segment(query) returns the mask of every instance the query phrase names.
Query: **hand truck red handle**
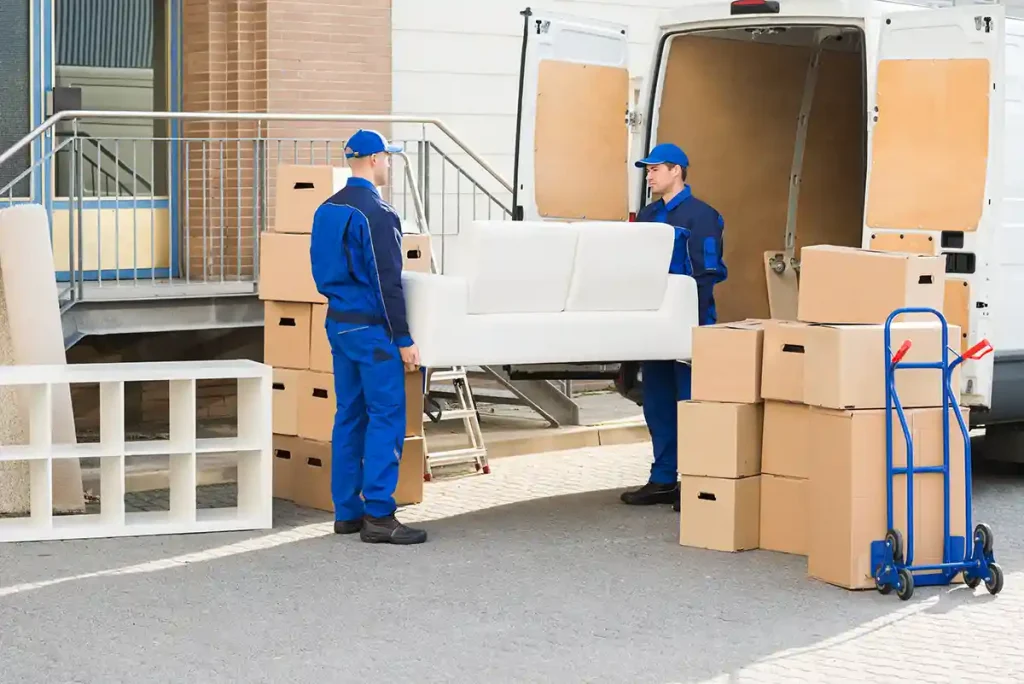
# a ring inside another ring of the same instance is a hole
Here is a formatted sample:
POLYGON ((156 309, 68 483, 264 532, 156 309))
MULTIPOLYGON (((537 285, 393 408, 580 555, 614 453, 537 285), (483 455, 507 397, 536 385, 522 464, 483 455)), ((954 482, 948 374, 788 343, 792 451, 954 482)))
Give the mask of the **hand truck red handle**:
POLYGON ((894 365, 900 362, 903 358, 909 351, 912 345, 911 340, 905 340, 901 346, 896 352, 893 356, 892 360, 892 364, 894 365))
POLYGON ((994 348, 987 339, 983 339, 975 345, 970 348, 963 354, 963 358, 973 360, 979 360, 988 354, 993 352, 994 348))

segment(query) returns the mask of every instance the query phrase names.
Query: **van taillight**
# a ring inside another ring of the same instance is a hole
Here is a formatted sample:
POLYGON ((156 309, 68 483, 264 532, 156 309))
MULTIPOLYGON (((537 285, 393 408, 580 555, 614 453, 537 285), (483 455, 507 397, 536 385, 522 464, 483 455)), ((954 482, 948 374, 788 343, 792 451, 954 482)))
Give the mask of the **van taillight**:
POLYGON ((637 216, 636 212, 630 212, 628 216, 628 221, 631 222, 635 222, 637 216))
POLYGON ((759 14, 778 14, 780 10, 780 6, 778 0, 736 0, 730 4, 732 15, 759 14))

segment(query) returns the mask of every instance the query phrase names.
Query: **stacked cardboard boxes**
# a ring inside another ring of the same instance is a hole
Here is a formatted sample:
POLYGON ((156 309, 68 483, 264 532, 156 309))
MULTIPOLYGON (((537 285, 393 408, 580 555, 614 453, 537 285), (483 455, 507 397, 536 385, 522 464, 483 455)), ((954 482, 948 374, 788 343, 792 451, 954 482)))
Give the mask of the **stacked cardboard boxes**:
MULTIPOLYGON (((810 576, 846 588, 871 588, 870 544, 886 535, 886 479, 884 323, 894 309, 912 306, 942 310, 945 278, 943 258, 824 246, 803 248, 798 321, 747 321, 696 329, 693 338, 693 399, 679 405, 679 466, 681 486, 680 542, 685 545, 724 550, 759 548, 807 556, 810 576)), ((943 460, 942 376, 938 370, 898 370, 895 382, 912 437, 915 465, 939 465, 943 460)), ((943 501, 941 476, 927 475, 914 478, 915 563, 941 563, 943 550, 943 501)), ((939 361, 943 350, 939 321, 931 314, 902 316, 893 322, 891 344, 894 353, 907 339, 912 343, 905 361, 939 361)), ((965 492, 964 451, 956 417, 950 413, 951 535, 964 535, 965 492)), ((895 525, 906 535, 906 479, 898 475, 894 491, 895 525)), ((894 464, 906 464, 906 445, 897 419, 894 446, 894 464)), ((962 331, 950 324, 948 342, 956 344, 962 331)), ((958 370, 951 383, 959 388, 958 370)))
MULTIPOLYGON (((336 402, 331 350, 325 332, 327 301, 316 290, 310 267, 310 237, 313 215, 320 204, 343 185, 349 173, 344 167, 279 165, 273 230, 261 236, 261 258, 260 299, 265 301, 264 362, 273 367, 274 496, 309 507, 333 512, 331 489, 331 442, 336 402)), ((422 372, 406 373, 407 433, 395 498, 400 505, 422 501, 424 457, 422 372)), ((422 236, 408 236, 403 245, 405 268, 429 270, 429 244, 422 236)))
POLYGON ((760 496, 760 477, 763 407, 760 391, 763 321, 748 321, 704 327, 693 330, 692 399, 678 405, 678 464, 681 496, 680 544, 725 551, 737 551, 758 548, 760 496))

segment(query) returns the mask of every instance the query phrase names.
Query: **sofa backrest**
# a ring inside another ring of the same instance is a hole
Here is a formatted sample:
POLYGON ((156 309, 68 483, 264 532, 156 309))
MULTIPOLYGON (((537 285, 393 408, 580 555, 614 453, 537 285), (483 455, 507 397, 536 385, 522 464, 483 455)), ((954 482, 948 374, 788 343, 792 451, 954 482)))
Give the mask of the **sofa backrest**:
POLYGON ((643 311, 659 309, 663 303, 674 242, 674 229, 666 224, 611 222, 590 222, 574 224, 580 228, 574 266, 565 311, 643 311))
POLYGON ((573 269, 579 231, 566 223, 547 222, 476 221, 464 227, 458 238, 457 256, 445 273, 466 278, 468 295, 467 314, 556 313, 564 310, 573 269))

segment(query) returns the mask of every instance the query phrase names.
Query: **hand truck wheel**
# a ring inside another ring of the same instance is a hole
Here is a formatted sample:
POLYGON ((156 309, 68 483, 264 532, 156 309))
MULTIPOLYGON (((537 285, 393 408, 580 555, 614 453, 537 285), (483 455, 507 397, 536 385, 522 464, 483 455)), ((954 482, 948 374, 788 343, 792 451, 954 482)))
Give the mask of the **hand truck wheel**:
POLYGON ((994 535, 990 526, 985 523, 980 523, 976 525, 974 532, 974 541, 981 541, 984 553, 987 557, 992 554, 994 543, 994 535))
POLYGON ((985 583, 986 588, 991 595, 997 595, 1002 590, 1004 581, 1003 571, 997 563, 993 562, 987 566, 991 575, 991 580, 987 580, 985 583))
POLYGON ((904 560, 904 548, 902 535, 899 530, 891 529, 886 533, 885 542, 891 546, 893 558, 896 564, 903 564, 904 560))
POLYGON ((889 595, 892 591, 893 587, 889 584, 877 581, 876 579, 875 585, 880 594, 885 595, 889 595))
POLYGON ((914 590, 914 582, 912 574, 906 568, 901 568, 898 572, 899 582, 896 591, 899 599, 905 601, 909 600, 913 596, 914 590))
POLYGON ((973 589, 977 588, 981 583, 981 578, 976 576, 968 577, 968 572, 964 570, 963 577, 964 583, 968 588, 973 589))

